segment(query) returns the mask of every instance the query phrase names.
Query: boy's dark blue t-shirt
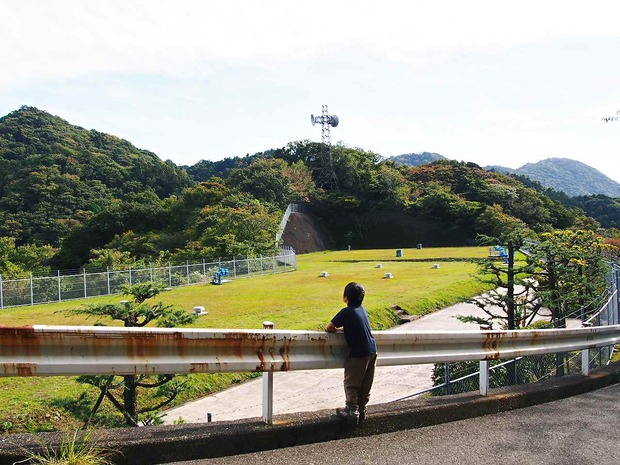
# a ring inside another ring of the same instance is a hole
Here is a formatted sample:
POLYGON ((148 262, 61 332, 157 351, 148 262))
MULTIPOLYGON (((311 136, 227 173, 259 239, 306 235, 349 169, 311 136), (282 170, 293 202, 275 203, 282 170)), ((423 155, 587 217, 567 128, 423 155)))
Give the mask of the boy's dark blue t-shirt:
POLYGON ((350 357, 363 357, 376 354, 377 350, 375 341, 372 335, 368 316, 363 306, 355 307, 348 306, 344 308, 332 319, 332 323, 338 328, 343 327, 345 339, 350 349, 350 357))

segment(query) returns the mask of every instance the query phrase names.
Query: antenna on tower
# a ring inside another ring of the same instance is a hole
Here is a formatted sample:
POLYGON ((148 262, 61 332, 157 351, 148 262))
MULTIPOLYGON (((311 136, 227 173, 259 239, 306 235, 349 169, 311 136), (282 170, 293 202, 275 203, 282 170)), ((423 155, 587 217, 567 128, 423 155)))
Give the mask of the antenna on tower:
POLYGON ((601 119, 603 122, 620 121, 620 110, 618 110, 616 114, 616 116, 612 116, 604 117, 601 119))
POLYGON ((329 115, 328 109, 327 105, 322 105, 322 112, 321 116, 315 116, 311 114, 311 123, 314 127, 315 124, 321 124, 322 136, 322 141, 325 149, 321 155, 321 170, 318 177, 317 182, 320 187, 332 187, 338 189, 337 180, 333 167, 333 164, 331 152, 331 140, 330 127, 337 127, 339 123, 339 118, 335 115, 329 115))

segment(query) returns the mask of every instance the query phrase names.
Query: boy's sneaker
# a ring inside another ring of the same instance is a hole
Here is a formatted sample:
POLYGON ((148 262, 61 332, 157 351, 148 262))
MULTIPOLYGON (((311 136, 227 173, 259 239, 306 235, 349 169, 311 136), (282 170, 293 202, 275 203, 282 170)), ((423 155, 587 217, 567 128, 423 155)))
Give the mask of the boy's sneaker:
POLYGON ((346 421, 349 426, 357 426, 359 419, 359 414, 357 411, 353 410, 347 406, 343 408, 337 408, 336 413, 338 417, 346 421))

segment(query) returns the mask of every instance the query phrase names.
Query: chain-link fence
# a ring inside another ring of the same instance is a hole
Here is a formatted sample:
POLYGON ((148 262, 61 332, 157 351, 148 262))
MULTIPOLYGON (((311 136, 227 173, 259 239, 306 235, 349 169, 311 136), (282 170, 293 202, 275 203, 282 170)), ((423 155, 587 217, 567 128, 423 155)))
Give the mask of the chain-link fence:
MULTIPOLYGON (((554 377, 580 373, 584 373, 584 351, 579 350, 565 353, 536 355, 506 360, 498 360, 490 362, 489 369, 489 388, 531 383, 554 377)), ((425 393, 437 396, 456 394, 480 390, 480 363, 476 361, 462 361, 435 365, 432 374, 433 387, 407 396, 398 400, 401 400, 425 393)), ((605 305, 594 315, 587 320, 583 322, 583 326, 603 326, 619 324, 619 303, 618 290, 615 290, 605 305)), ((614 352, 614 346, 589 349, 587 353, 588 357, 589 369, 605 366, 610 362, 614 352)))
POLYGON ((272 274, 295 270, 297 266, 295 251, 291 248, 282 248, 279 254, 269 257, 235 259, 212 262, 173 264, 143 268, 116 270, 110 268, 103 270, 70 270, 58 271, 55 276, 32 276, 28 278, 3 280, 0 275, 0 308, 30 305, 122 293, 122 287, 148 281, 162 283, 169 287, 174 287, 205 283, 221 284, 227 280, 264 274, 272 274))

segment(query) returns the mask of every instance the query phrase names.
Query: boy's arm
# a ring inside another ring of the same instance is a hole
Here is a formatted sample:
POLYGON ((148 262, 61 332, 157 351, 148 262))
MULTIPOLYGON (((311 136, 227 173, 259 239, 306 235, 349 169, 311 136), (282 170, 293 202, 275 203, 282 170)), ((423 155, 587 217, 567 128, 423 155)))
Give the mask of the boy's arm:
POLYGON ((337 330, 337 328, 331 320, 327 325, 325 329, 328 332, 336 332, 337 330))

